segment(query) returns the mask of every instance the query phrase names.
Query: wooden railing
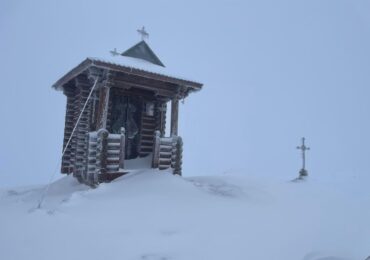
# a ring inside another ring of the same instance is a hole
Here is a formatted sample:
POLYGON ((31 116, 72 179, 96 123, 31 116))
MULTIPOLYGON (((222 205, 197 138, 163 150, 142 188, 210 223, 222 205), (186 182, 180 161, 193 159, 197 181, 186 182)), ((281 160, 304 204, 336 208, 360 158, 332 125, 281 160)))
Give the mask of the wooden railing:
MULTIPOLYGON (((87 134, 86 157, 86 167, 81 177, 81 181, 89 185, 94 186, 102 182, 110 181, 124 174, 125 144, 125 132, 124 128, 121 128, 121 134, 111 134, 105 129, 101 129, 95 132, 90 132, 87 134)), ((181 137, 177 136, 169 137, 161 137, 160 132, 156 131, 154 136, 153 147, 153 152, 152 167, 162 170, 171 168, 174 174, 181 175, 182 165, 182 150, 183 145, 181 137)))
POLYGON ((160 137, 160 132, 156 130, 154 138, 153 153, 152 167, 157 168, 161 170, 172 168, 174 174, 181 175, 182 167, 182 153, 183 145, 181 137, 177 136, 169 137, 160 137))
POLYGON ((111 134, 105 129, 101 129, 96 132, 91 132, 87 134, 87 145, 86 149, 87 161, 85 173, 83 176, 84 182, 94 185, 104 181, 108 181, 122 175, 122 169, 124 168, 125 148, 125 132, 124 128, 121 128, 121 134, 111 134))

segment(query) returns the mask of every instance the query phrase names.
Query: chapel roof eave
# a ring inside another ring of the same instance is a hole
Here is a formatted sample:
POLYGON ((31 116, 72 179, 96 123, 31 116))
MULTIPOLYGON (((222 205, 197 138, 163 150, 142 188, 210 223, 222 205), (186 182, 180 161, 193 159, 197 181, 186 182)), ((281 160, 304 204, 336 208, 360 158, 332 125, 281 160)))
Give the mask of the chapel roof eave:
POLYGON ((63 76, 51 86, 57 90, 62 90, 64 85, 77 76, 84 72, 88 69, 93 67, 108 70, 130 74, 143 77, 171 83, 189 88, 191 92, 199 90, 202 88, 203 84, 193 81, 178 78, 144 70, 142 69, 109 62, 95 58, 87 58, 78 65, 63 76))

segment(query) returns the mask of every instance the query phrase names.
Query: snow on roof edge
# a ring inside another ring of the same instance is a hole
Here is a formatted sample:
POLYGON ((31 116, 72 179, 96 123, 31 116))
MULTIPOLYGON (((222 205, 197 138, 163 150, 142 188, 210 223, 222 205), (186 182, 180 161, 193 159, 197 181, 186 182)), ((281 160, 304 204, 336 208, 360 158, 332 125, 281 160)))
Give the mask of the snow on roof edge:
POLYGON ((151 63, 144 60, 128 57, 120 56, 124 58, 124 62, 121 62, 113 61, 109 59, 96 57, 88 57, 87 59, 93 61, 106 63, 117 66, 135 69, 141 71, 154 74, 161 76, 172 78, 197 84, 202 85, 201 83, 195 81, 188 78, 171 73, 166 73, 167 68, 152 64, 151 63))
POLYGON ((83 61, 66 73, 55 82, 52 86, 55 90, 62 90, 65 83, 66 83, 72 78, 78 75, 92 65, 100 66, 94 63, 98 62, 105 63, 105 64, 135 70, 140 72, 147 73, 171 79, 176 80, 187 82, 192 85, 193 92, 200 90, 203 84, 183 77, 171 76, 166 73, 166 68, 155 65, 143 60, 135 59, 129 57, 125 57, 126 62, 122 63, 114 61, 108 59, 93 57, 86 57, 83 61))

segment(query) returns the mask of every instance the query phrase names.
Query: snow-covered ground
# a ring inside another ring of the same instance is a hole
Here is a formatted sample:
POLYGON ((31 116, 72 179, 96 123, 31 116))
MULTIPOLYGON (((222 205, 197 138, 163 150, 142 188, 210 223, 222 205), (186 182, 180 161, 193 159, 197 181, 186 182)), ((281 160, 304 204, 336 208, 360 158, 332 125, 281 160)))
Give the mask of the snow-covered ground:
POLYGON ((109 184, 102 184, 96 190, 80 184, 71 177, 65 177, 53 183, 41 210, 35 208, 44 187, 17 188, 10 190, 2 190, 0 194, 0 259, 9 260, 16 259, 41 260, 45 259, 62 260, 70 259, 149 260, 200 260, 209 259, 216 260, 240 259, 263 260, 358 259, 363 260, 370 255, 370 198, 363 192, 351 192, 344 182, 340 188, 337 184, 322 183, 309 179, 305 182, 297 183, 278 181, 255 176, 226 174, 217 176, 182 178, 163 171, 147 170, 124 176, 109 184))

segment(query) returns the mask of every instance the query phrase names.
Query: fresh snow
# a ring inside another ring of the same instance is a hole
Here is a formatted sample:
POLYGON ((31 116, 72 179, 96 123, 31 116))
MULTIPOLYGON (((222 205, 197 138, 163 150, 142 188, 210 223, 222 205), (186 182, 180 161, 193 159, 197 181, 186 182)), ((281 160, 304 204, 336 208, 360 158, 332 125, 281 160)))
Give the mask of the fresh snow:
POLYGON ((183 76, 172 68, 165 67, 159 66, 147 61, 142 59, 118 55, 116 56, 111 56, 99 57, 89 57, 87 58, 93 61, 98 61, 120 66, 136 69, 157 74, 164 76, 171 77, 183 80, 190 81, 194 81, 187 77, 183 76))
POLYGON ((9 260, 17 259, 40 260, 46 259, 61 260, 69 259, 150 260, 202 260, 206 259, 219 260, 237 259, 270 260, 320 260, 358 259, 363 260, 370 255, 370 198, 360 193, 349 193, 345 183, 341 186, 324 184, 310 179, 304 182, 294 183, 246 175, 225 175, 184 178, 174 176, 167 171, 149 170, 139 170, 134 173, 124 176, 109 184, 102 184, 95 190, 79 183, 73 178, 68 176, 55 181, 52 185, 41 209, 35 209, 44 187, 28 187, 0 191, 0 259, 9 260))

